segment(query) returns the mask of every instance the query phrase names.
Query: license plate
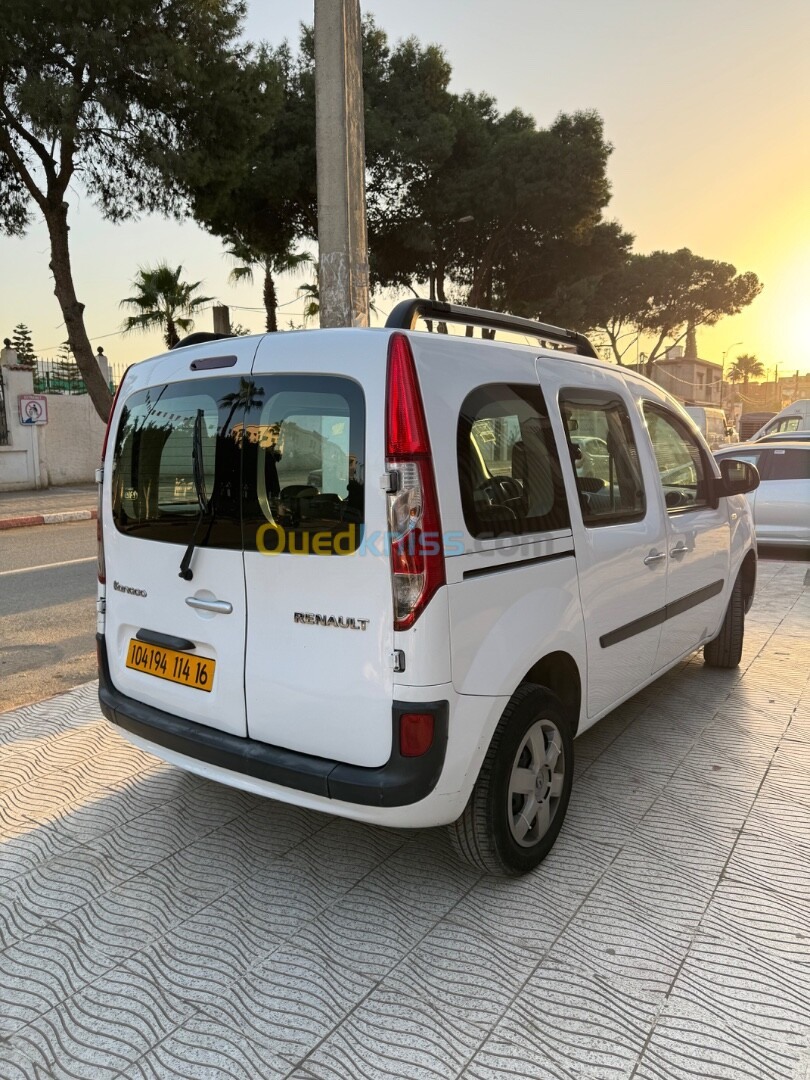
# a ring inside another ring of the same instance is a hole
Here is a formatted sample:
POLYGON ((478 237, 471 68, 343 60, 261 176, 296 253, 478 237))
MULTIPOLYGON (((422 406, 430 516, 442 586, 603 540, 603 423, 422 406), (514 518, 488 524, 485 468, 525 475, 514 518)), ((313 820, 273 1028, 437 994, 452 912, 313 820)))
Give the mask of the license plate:
POLYGON ((126 663, 127 667, 165 680, 184 685, 207 692, 211 692, 216 662, 212 659, 194 656, 193 654, 155 646, 131 638, 126 663))

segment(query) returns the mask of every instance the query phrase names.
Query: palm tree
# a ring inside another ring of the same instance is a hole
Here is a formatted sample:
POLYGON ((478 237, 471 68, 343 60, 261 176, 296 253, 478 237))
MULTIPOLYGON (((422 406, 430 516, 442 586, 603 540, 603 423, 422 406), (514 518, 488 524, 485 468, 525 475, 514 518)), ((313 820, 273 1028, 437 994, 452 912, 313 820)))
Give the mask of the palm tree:
POLYGON ((757 378, 762 377, 765 373, 765 368, 762 362, 758 360, 756 356, 752 354, 742 354, 737 357, 734 363, 729 370, 728 375, 729 381, 735 383, 742 382, 746 387, 750 378, 757 378))
POLYGON ((227 436, 229 426, 237 409, 243 408, 248 411, 254 408, 259 408, 263 403, 264 388, 258 387, 253 380, 240 377, 238 390, 224 395, 220 398, 218 403, 220 408, 229 408, 227 419, 220 429, 223 436, 227 436))
POLYGON ((305 326, 311 321, 319 316, 320 308, 320 299, 317 273, 314 282, 306 282, 299 286, 297 291, 298 296, 305 299, 303 317, 305 326))
POLYGON ((229 246, 227 253, 237 264, 231 272, 229 279, 234 285, 243 282, 252 284, 254 280, 254 271, 258 269, 263 273, 263 301, 266 313, 266 328, 268 332, 277 332, 277 296, 275 287, 274 276, 294 273, 302 266, 312 261, 311 255, 306 252, 295 252, 289 249, 275 253, 267 253, 241 236, 233 235, 226 240, 229 246))
POLYGON ((133 284, 137 294, 121 301, 120 306, 134 308, 138 313, 127 317, 124 324, 124 332, 140 331, 145 332, 158 328, 162 331, 167 347, 171 348, 179 342, 178 329, 187 332, 193 327, 193 315, 214 298, 195 295, 203 282, 188 283, 181 280, 182 265, 173 270, 164 261, 153 268, 140 268, 133 284))

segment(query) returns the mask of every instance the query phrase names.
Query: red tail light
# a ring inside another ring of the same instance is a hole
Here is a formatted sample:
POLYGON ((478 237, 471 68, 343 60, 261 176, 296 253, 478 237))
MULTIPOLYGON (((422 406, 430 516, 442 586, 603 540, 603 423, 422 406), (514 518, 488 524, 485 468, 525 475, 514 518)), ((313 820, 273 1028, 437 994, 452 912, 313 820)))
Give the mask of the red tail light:
POLYGON ((409 341, 403 334, 393 334, 388 348, 386 452, 388 470, 396 481, 396 488, 388 494, 388 523, 391 536, 391 567, 394 596, 394 629, 407 630, 413 625, 438 589, 446 583, 441 526, 430 447, 420 389, 409 341))
POLYGON ((400 718, 400 752, 402 756, 407 757, 421 756, 429 750, 433 743, 434 729, 434 718, 433 714, 411 713, 403 713, 400 718))
MULTIPOLYGON (((98 483, 97 521, 97 569, 98 581, 102 584, 106 584, 106 572, 104 552, 102 515, 103 511, 103 495, 104 487, 103 483, 98 483)), ((114 414, 116 410, 117 402, 128 373, 131 369, 131 365, 125 370, 114 395, 109 414, 102 446, 101 459, 102 473, 104 466, 104 462, 114 414)))

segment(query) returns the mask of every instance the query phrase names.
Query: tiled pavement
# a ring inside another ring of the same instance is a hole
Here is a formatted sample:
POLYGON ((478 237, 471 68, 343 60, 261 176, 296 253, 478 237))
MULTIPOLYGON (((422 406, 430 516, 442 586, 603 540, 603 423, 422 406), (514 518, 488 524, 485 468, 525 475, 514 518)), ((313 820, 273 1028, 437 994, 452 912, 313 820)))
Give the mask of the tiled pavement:
POLYGON ((453 860, 442 831, 384 831, 268 802, 182 774, 129 747, 98 715, 94 685, 0 716, 0 1076, 5 1080, 49 1077, 340 1080, 357 1077, 571 1080, 575 1078, 809 1080, 810 1064, 810 595, 801 563, 762 562, 757 602, 749 615, 744 662, 739 672, 713 672, 697 656, 623 706, 576 742, 578 776, 566 825, 552 854, 536 873, 520 881, 487 878, 453 860))

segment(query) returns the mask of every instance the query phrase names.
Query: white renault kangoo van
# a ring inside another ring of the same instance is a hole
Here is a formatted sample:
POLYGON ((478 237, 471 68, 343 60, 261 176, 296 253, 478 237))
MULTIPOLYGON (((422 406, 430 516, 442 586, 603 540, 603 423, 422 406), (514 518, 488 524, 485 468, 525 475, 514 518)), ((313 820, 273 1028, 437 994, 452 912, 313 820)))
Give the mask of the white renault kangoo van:
POLYGON ((575 736, 701 646, 708 666, 736 666, 756 579, 756 543, 744 494, 759 482, 754 466, 728 459, 717 467, 706 443, 681 407, 657 385, 633 372, 600 362, 587 339, 572 331, 489 312, 415 300, 398 305, 385 328, 324 330, 181 342, 181 347, 128 369, 112 410, 99 478, 98 648, 101 710, 137 746, 199 775, 276 799, 384 826, 449 826, 459 853, 488 872, 518 874, 534 868, 551 849, 565 816, 574 772, 575 736), (421 318, 448 333, 413 329, 421 318))

